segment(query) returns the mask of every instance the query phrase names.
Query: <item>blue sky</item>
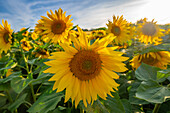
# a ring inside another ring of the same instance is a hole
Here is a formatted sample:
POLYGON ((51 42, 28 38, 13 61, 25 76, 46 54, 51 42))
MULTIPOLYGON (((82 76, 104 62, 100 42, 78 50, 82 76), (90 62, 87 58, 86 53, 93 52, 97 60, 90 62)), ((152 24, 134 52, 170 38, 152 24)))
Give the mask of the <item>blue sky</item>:
POLYGON ((170 23, 170 13, 169 15, 170 8, 169 3, 170 5, 170 0, 0 0, 0 24, 2 24, 2 19, 3 19, 7 20, 10 25, 11 23, 11 28, 15 31, 17 31, 21 29, 19 28, 25 27, 29 27, 34 28, 34 27, 38 20, 42 18, 39 16, 47 16, 46 12, 51 10, 53 11, 57 10, 61 7, 65 12, 66 10, 66 15, 72 15, 71 17, 73 20, 73 24, 76 25, 78 24, 81 28, 86 28, 88 29, 102 27, 106 27, 106 23, 108 23, 108 19, 112 21, 112 16, 114 15, 118 16, 119 15, 124 15, 124 18, 128 21, 133 23, 142 18, 147 17, 149 21, 150 20, 154 19, 154 17, 158 24, 163 24, 170 23))

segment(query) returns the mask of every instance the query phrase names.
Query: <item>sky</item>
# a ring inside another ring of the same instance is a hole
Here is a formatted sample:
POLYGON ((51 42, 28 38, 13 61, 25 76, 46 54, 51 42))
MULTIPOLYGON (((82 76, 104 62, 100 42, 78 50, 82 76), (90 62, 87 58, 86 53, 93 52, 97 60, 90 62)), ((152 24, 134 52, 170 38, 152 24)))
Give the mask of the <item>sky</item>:
POLYGON ((27 27, 34 28, 37 23, 38 20, 41 19, 41 16, 46 16, 47 18, 47 11, 53 10, 51 11, 59 10, 57 9, 62 8, 64 12, 65 10, 66 12, 66 16, 68 15, 72 15, 71 17, 73 25, 78 25, 82 28, 85 29, 89 29, 102 27, 106 27, 106 23, 108 23, 108 20, 113 21, 113 15, 118 16, 119 16, 123 15, 124 19, 125 19, 129 22, 135 23, 136 21, 141 19, 145 17, 150 21, 153 19, 159 24, 165 24, 170 23, 170 0, 0 0, 0 24, 2 24, 2 19, 7 20, 11 27, 15 31, 17 31, 24 27, 27 28, 27 27))

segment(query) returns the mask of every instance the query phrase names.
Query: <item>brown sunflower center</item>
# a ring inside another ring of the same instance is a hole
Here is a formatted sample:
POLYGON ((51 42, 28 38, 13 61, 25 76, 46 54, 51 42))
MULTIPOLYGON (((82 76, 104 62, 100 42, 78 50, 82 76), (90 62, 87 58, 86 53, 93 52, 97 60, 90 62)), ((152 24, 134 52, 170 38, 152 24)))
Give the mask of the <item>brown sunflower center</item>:
POLYGON ((145 23, 142 28, 142 31, 144 35, 153 36, 156 32, 156 26, 152 23, 145 23))
MULTIPOLYGON (((154 58, 150 55, 148 56, 150 57, 148 57, 143 57, 142 62, 148 64, 148 65, 152 65, 156 63, 157 59, 156 61, 156 58, 154 58)), ((147 55, 148 54, 150 53, 145 53, 147 54, 146 55, 147 56, 147 55)))
POLYGON ((53 24, 52 24, 51 28, 53 33, 56 34, 61 34, 65 31, 66 27, 66 23, 64 21, 60 20, 57 21, 53 24))
POLYGON ((9 37, 10 39, 9 34, 10 33, 5 33, 3 36, 4 41, 6 44, 9 43, 9 37))
POLYGON ((28 47, 28 42, 26 41, 24 41, 22 42, 25 47, 28 47))
POLYGON ((119 26, 113 26, 111 30, 111 31, 115 36, 119 36, 121 32, 121 30, 119 26))
POLYGON ((69 64, 71 72, 77 77, 81 80, 88 80, 92 79, 99 74, 99 73, 101 69, 101 61, 99 55, 93 51, 89 50, 82 50, 80 51, 74 55, 74 56, 71 60, 69 64))
POLYGON ((102 32, 98 32, 99 35, 104 35, 104 33, 102 32))
POLYGON ((44 50, 40 50, 38 53, 42 55, 46 55, 48 53, 44 50))
POLYGON ((92 35, 95 35, 97 33, 94 31, 92 31, 92 35))

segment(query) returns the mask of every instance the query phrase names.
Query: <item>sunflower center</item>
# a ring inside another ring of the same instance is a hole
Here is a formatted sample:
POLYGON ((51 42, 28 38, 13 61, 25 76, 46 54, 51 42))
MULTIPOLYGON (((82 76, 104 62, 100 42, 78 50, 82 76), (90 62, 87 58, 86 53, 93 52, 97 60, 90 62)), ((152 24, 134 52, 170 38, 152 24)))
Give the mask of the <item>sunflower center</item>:
POLYGON ((64 21, 60 20, 56 22, 51 26, 51 28, 53 33, 56 34, 61 34, 65 31, 66 27, 66 23, 64 21))
POLYGON ((9 33, 5 33, 3 36, 4 41, 5 43, 9 43, 9 33))
POLYGON ((89 50, 82 50, 80 51, 74 55, 74 56, 69 63, 70 69, 73 74, 81 80, 88 80, 92 79, 99 74, 99 73, 101 69, 101 61, 99 55, 93 51, 89 50))
POLYGON ((25 41, 22 42, 25 47, 28 47, 28 43, 25 41))
POLYGON ((88 60, 87 60, 83 62, 82 65, 82 69, 89 70, 91 69, 92 65, 92 61, 88 60))
POLYGON ((156 32, 156 28, 154 24, 152 23, 145 23, 142 28, 142 31, 144 35, 153 36, 156 32))
POLYGON ((104 35, 104 33, 102 32, 98 32, 99 35, 104 35))
POLYGON ((121 30, 119 26, 113 26, 111 30, 111 31, 115 36, 119 36, 121 32, 121 30))
MULTIPOLYGON (((148 65, 152 65, 156 62, 156 58, 154 59, 150 54, 149 57, 145 57, 145 59, 143 56, 142 62, 148 64, 148 65)), ((149 53, 145 53, 147 54, 149 53)), ((146 56, 147 56, 148 55, 146 55, 146 56)))
POLYGON ((38 53, 42 55, 46 55, 48 53, 44 50, 40 50, 38 53))

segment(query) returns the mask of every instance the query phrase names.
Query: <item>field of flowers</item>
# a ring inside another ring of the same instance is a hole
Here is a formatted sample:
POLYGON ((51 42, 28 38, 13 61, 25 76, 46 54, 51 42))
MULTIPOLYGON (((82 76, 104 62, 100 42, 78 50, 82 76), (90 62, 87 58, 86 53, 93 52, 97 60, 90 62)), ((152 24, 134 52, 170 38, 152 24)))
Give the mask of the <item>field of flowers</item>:
POLYGON ((97 29, 87 30, 82 29, 77 25, 73 25, 71 15, 66 16, 66 14, 60 7, 58 10, 47 12, 47 16, 42 16, 35 26, 35 29, 23 28, 18 32, 14 32, 10 25, 6 20, 2 20, 2 25, 0 25, 0 113, 137 113, 141 112, 146 113, 170 113, 170 29, 170 24, 158 25, 154 19, 150 22, 146 17, 133 23, 129 22, 122 16, 113 16, 113 20, 106 22, 107 27, 102 27, 97 29))

